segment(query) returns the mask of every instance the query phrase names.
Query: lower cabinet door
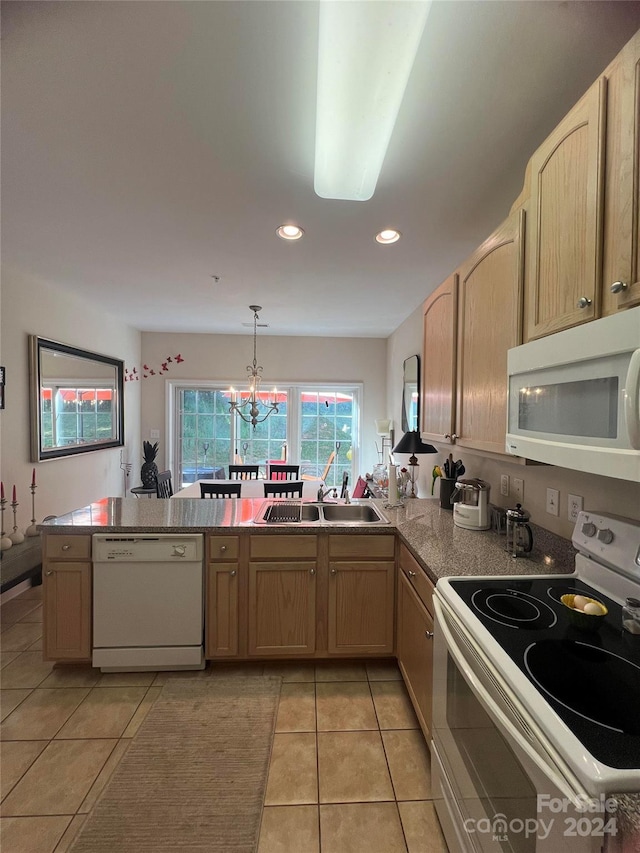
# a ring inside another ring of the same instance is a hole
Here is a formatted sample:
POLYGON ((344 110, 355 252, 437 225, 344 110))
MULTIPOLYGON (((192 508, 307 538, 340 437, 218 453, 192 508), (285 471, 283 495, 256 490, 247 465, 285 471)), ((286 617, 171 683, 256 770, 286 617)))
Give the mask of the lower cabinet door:
POLYGON ((433 620, 431 615, 421 602, 404 573, 400 571, 399 592, 397 652, 399 665, 422 729, 426 738, 430 739, 432 723, 433 640, 433 620))
POLYGON ((205 620, 206 630, 206 658, 236 657, 238 653, 239 618, 238 603, 238 567, 236 563, 221 563, 208 565, 207 582, 207 596, 205 620))
POLYGON ((315 652, 316 624, 316 562, 306 561, 286 562, 249 562, 249 585, 248 650, 251 656, 306 655, 315 652))
POLYGON ((393 653, 394 590, 395 565, 393 561, 350 562, 346 561, 330 562, 329 573, 328 637, 328 649, 331 654, 372 655, 384 655, 393 653))
POLYGON ((44 599, 43 656, 45 660, 91 660, 91 562, 45 562, 43 574, 44 599))

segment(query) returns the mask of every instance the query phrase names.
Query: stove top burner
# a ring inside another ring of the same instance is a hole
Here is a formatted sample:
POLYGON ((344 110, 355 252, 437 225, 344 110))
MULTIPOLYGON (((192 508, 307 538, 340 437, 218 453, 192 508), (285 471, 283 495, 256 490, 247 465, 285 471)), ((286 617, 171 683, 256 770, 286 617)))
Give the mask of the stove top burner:
POLYGON ((557 584, 549 586, 546 593, 549 598, 556 602, 561 603, 561 597, 566 594, 585 594, 585 588, 573 584, 557 584))
POLYGON ((586 720, 611 731, 636 736, 640 735, 640 722, 637 711, 640 701, 640 667, 623 657, 590 643, 567 640, 544 640, 532 644, 525 650, 524 662, 531 679, 548 695, 570 711, 586 720))
POLYGON ((505 590, 481 589, 474 591, 471 599, 472 605, 485 617, 508 627, 517 629, 523 627, 534 629, 548 628, 555 624, 557 618, 551 607, 541 600, 520 590, 509 588, 505 590))

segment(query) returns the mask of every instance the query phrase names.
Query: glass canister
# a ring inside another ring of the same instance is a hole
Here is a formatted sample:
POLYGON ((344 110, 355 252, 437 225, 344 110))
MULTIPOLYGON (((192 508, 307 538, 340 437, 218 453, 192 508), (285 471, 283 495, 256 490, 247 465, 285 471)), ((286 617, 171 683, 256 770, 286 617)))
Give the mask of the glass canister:
POLYGON ((506 510, 506 550, 509 551, 514 558, 527 556, 531 553, 533 545, 533 536, 531 528, 528 523, 530 519, 530 514, 518 503, 515 508, 506 510))
POLYGON ((372 474, 372 479, 375 485, 381 490, 387 490, 389 483, 389 478, 386 464, 379 463, 374 466, 372 474))
POLYGON ((640 599, 628 597, 622 609, 622 628, 632 634, 640 635, 640 599))

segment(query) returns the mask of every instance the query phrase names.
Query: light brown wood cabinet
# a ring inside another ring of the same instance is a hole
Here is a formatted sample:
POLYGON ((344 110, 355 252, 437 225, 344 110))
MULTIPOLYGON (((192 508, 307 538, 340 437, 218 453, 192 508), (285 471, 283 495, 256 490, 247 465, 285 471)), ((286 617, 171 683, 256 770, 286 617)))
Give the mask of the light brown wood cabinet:
POLYGON ((455 443, 462 446, 505 455, 507 349, 522 343, 522 320, 525 210, 514 212, 424 304, 424 332, 422 397, 423 437, 440 445, 455 443))
POLYGON ((632 39, 531 158, 531 224, 529 230, 525 339, 534 339, 640 304, 640 31, 632 39))
POLYGON ((525 211, 514 212, 473 254, 460 268, 458 302, 458 332, 455 421, 456 443, 464 447, 505 454, 507 403, 507 350, 522 343, 522 308, 523 296, 525 211))
POLYGON ((424 438, 446 444, 455 442, 455 397, 458 278, 457 272, 444 281, 425 301, 423 307, 423 353, 421 379, 421 432, 424 438))
POLYGON ((250 535, 250 558, 248 568, 248 654, 252 656, 287 656, 312 655, 316 647, 317 536, 313 535, 250 535))
POLYGON ((395 561, 395 536, 336 536, 329 536, 328 648, 329 654, 359 656, 392 654, 394 649, 395 561), (382 559, 371 559, 377 556, 382 559))
POLYGON ((432 601, 433 585, 420 566, 405 546, 400 545, 398 581, 397 655, 399 666, 421 727, 426 739, 430 741, 432 724, 433 639, 433 622, 432 601))
POLYGON ((602 313, 607 316, 621 309, 640 304, 640 30, 604 72, 607 79, 607 128, 605 180, 604 237, 602 313))
POLYGON ((206 579, 206 627, 205 654, 207 658, 221 658, 236 657, 239 652, 239 536, 213 535, 208 538, 208 561, 206 579))
POLYGON ((91 659, 92 586, 91 539, 90 535, 45 535, 43 539, 43 587, 44 601, 43 624, 43 656, 45 660, 76 661, 91 659))

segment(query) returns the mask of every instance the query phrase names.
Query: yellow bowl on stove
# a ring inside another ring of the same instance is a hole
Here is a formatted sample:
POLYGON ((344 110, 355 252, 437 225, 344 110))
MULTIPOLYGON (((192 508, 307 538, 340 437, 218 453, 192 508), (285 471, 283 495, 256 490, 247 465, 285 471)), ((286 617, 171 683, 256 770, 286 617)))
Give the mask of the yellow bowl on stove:
POLYGON ((596 599, 586 596, 582 596, 589 603, 593 603, 599 606, 601 612, 598 614, 590 614, 575 608, 574 601, 576 594, 564 594, 560 599, 563 605, 567 608, 569 621, 574 626, 582 630, 589 631, 596 631, 601 627, 603 617, 607 615, 608 610, 604 603, 596 599))

